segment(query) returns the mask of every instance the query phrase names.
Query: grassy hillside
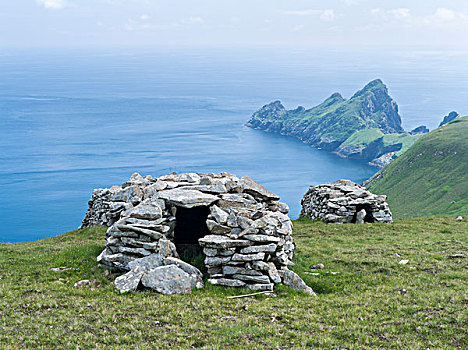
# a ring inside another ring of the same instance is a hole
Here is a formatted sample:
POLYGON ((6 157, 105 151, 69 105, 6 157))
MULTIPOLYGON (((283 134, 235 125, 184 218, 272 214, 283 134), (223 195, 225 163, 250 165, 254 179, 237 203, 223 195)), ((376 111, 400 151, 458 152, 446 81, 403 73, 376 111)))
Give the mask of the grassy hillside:
POLYGON ((407 151, 375 175, 367 186, 372 192, 387 195, 390 207, 395 217, 407 217, 441 215, 468 215, 468 117, 462 117, 423 136, 407 151))
POLYGON ((284 286, 276 286, 274 295, 232 299, 225 297, 251 292, 246 290, 210 286, 187 295, 166 296, 148 291, 121 295, 113 286, 114 276, 97 267, 95 259, 103 248, 105 229, 95 228, 75 231, 56 238, 21 244, 0 244, 0 349, 140 349, 195 348, 224 349, 228 348, 335 349, 339 348, 358 349, 464 349, 468 348, 466 283, 468 279, 467 258, 450 258, 452 254, 465 253, 468 249, 468 221, 456 221, 452 218, 400 219, 394 224, 332 225, 304 220, 294 221, 294 232, 297 245, 294 268, 319 295, 315 298, 295 292, 284 286), (74 283, 83 279, 93 280, 92 286, 74 289, 74 283), (324 270, 310 270, 310 265, 320 263, 326 265, 324 270), (61 266, 73 268, 62 272, 52 272, 51 268, 61 266), (403 259, 410 260, 407 264, 398 264, 403 259))

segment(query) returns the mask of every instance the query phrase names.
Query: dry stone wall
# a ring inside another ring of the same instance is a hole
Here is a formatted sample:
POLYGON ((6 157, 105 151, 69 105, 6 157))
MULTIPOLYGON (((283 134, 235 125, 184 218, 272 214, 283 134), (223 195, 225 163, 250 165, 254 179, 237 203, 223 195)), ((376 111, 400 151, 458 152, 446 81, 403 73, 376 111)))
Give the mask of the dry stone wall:
POLYGON ((289 270, 294 251, 291 221, 287 215, 289 209, 286 204, 279 202, 279 197, 247 176, 239 178, 230 173, 210 174, 191 173, 181 174, 173 173, 157 178, 135 174, 124 185, 94 190, 82 227, 98 225, 109 226, 106 236, 105 250, 96 258, 101 265, 115 270, 129 271, 116 280, 116 286, 122 291, 134 290, 141 284, 167 294, 188 292, 193 288, 203 287, 202 274, 196 268, 179 259, 176 243, 186 235, 195 235, 206 257, 204 261, 209 275, 209 282, 216 285, 239 287, 244 286, 256 291, 271 291, 276 283, 286 282, 294 288, 312 294, 312 290, 293 272, 289 270), (196 231, 194 222, 192 232, 180 232, 180 227, 192 227, 186 221, 183 226, 180 220, 190 220, 177 213, 200 207, 207 208, 203 222, 204 232, 196 231))
POLYGON ((313 220, 320 219, 328 223, 364 223, 381 222, 392 223, 392 215, 387 204, 385 195, 374 195, 361 186, 349 180, 340 180, 331 183, 317 186, 311 186, 301 201, 302 206, 301 217, 308 217, 313 220))

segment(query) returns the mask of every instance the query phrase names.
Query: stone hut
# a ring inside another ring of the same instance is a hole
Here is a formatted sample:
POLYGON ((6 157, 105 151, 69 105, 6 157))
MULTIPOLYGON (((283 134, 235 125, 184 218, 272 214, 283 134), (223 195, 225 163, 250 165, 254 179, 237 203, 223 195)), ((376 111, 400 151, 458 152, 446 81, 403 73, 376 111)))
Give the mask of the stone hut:
POLYGON ((371 193, 363 187, 349 180, 339 180, 328 184, 315 186, 311 186, 301 201, 302 206, 301 217, 308 217, 313 220, 320 219, 328 223, 370 223, 379 222, 392 223, 392 215, 387 204, 385 195, 375 195, 371 193))
POLYGON ((256 291, 272 291, 275 283, 283 283, 312 294, 312 290, 293 272, 288 270, 294 251, 291 221, 287 215, 289 206, 279 201, 279 197, 247 176, 239 178, 232 174, 224 172, 220 174, 211 173, 205 174, 198 173, 170 174, 156 178, 135 174, 121 186, 94 190, 82 227, 98 225, 109 227, 106 236, 105 248, 97 259, 100 265, 119 271, 130 271, 116 280, 116 285, 121 291, 135 290, 140 283, 164 293, 188 292, 193 287, 203 287, 202 275, 196 268, 182 261, 178 257, 204 253, 204 261, 209 277, 208 282, 217 285, 237 287, 245 286, 256 291), (180 286, 181 276, 187 278, 188 282, 180 286), (174 285, 170 288, 165 285, 168 281, 174 285))

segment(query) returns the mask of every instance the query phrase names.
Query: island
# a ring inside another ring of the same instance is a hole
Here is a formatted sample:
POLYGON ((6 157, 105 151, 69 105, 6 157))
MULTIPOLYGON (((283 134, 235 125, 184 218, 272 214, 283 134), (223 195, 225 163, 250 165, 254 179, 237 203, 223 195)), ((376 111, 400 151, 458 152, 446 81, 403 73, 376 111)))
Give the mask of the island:
POLYGON ((382 167, 386 165, 403 153, 424 133, 428 131, 424 126, 415 132, 405 132, 402 126, 397 104, 389 95, 387 87, 379 78, 372 81, 347 100, 338 93, 334 93, 321 104, 309 109, 300 106, 293 110, 286 110, 280 101, 275 101, 264 106, 253 114, 245 126, 266 131, 294 137, 314 147, 333 152, 342 157, 364 160, 375 166, 382 167))

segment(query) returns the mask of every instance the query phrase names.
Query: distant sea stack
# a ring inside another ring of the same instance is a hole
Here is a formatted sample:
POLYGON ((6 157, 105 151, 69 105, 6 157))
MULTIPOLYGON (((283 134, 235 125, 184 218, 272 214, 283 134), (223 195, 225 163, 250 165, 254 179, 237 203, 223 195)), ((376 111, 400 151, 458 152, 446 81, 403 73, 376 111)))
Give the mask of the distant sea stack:
POLYGON ((460 117, 460 116, 461 115, 454 111, 452 111, 446 116, 444 116, 443 120, 439 125, 439 127, 447 124, 460 117))
POLYGON ((410 132, 411 135, 421 134, 425 134, 429 132, 429 129, 424 125, 420 125, 422 126, 417 127, 410 132))
POLYGON ((389 163, 413 144, 422 135, 406 133, 402 127, 397 103, 389 96, 387 87, 380 79, 376 79, 357 92, 348 100, 344 99, 339 93, 334 93, 321 104, 310 109, 306 109, 301 106, 293 110, 286 110, 279 100, 264 106, 252 115, 246 125, 253 128, 295 137, 315 147, 334 152, 340 156, 348 158, 363 159, 374 165, 381 167, 389 163))

